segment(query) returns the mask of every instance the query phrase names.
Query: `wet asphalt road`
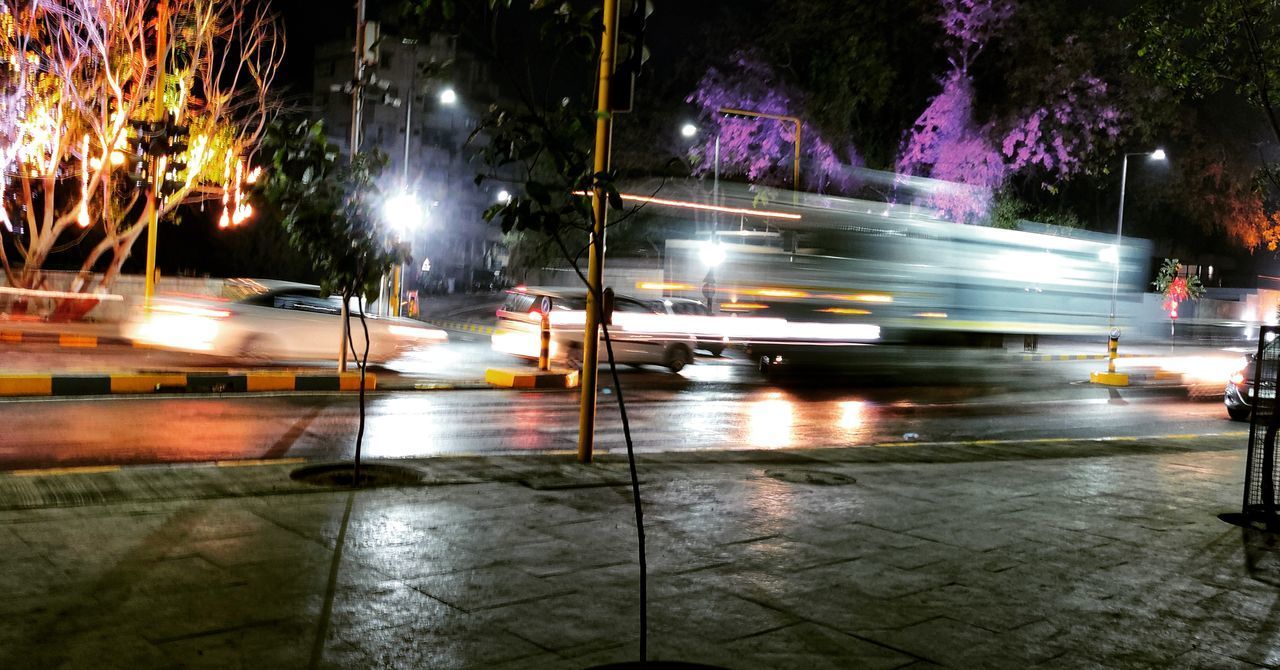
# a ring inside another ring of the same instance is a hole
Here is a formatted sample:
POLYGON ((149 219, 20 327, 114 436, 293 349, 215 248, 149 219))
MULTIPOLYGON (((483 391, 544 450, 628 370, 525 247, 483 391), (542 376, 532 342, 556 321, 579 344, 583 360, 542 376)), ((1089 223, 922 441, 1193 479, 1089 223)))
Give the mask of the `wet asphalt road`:
MULTIPOLYGON (((1164 388, 1107 389, 1083 383, 1098 361, 1029 362, 997 353, 904 351, 870 350, 857 366, 859 373, 806 374, 780 380, 763 379, 745 358, 703 359, 678 376, 658 369, 619 370, 636 447, 645 451, 839 446, 1010 439, 1102 438, 1243 431, 1247 425, 1228 422, 1220 402, 1188 400, 1185 390, 1164 388)), ((0 401, 0 470, 104 464, 132 464, 299 457, 318 459, 348 458, 353 452, 358 412, 354 394, 292 394, 240 396, 127 396, 0 401)), ((449 390, 445 391, 380 391, 369 395, 364 454, 373 458, 575 450, 578 392, 518 392, 499 390, 449 390)), ((511 365, 479 343, 459 342, 382 372, 388 386, 467 377, 489 363, 511 365)), ((602 369, 597 451, 625 449, 613 384, 602 369)))

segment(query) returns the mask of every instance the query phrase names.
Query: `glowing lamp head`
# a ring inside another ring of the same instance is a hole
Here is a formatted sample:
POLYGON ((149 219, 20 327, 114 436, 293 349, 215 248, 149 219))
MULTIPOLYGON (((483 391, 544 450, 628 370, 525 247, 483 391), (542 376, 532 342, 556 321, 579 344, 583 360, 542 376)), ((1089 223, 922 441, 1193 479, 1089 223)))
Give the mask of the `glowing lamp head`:
POLYGON ((680 130, 681 136, 687 138, 691 138, 697 135, 698 129, 693 123, 685 123, 680 130))
POLYGON ((1165 152, 1162 148, 1158 148, 1151 153, 1149 157, 1153 160, 1160 161, 1166 160, 1167 157, 1165 152))
POLYGON ((439 101, 441 105, 451 106, 457 103, 457 94, 451 87, 447 87, 439 92, 439 101))
POLYGON ((506 203, 510 202, 512 198, 511 193, 505 190, 500 190, 497 194, 497 199, 499 202, 506 203))
POLYGON ((384 206, 384 214, 389 222, 396 228, 405 229, 412 229, 418 227, 424 220, 425 212, 415 196, 409 193, 400 193, 388 199, 384 206))
POLYGON ((718 267, 725 259, 725 251, 718 243, 707 243, 702 246, 699 253, 700 258, 704 265, 710 268, 718 267))

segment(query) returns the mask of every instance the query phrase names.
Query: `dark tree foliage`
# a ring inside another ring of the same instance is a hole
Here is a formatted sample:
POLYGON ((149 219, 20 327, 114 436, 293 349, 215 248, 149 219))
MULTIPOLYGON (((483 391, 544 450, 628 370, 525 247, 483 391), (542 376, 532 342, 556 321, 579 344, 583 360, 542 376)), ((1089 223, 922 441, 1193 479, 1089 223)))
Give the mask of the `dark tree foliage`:
POLYGON ((376 296, 378 279, 396 263, 406 260, 403 248, 388 244, 386 235, 378 225, 382 199, 375 181, 386 161, 384 156, 359 153, 349 162, 340 156, 338 148, 327 141, 320 122, 299 121, 274 124, 269 130, 263 146, 263 154, 271 160, 258 189, 258 195, 268 207, 276 211, 293 247, 311 261, 323 290, 345 298, 376 296))

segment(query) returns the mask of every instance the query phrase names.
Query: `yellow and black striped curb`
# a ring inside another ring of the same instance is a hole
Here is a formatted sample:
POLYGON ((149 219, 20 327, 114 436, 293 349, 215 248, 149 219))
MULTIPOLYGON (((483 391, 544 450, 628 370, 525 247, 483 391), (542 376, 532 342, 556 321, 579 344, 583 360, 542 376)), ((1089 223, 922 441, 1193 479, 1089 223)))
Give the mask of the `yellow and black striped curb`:
POLYGON ((96 348, 102 346, 144 346, 119 337, 109 337, 69 333, 45 332, 32 332, 8 330, 0 330, 0 344, 52 344, 67 348, 96 348))
POLYGON ((496 329, 494 326, 489 326, 472 323, 432 319, 428 319, 423 322, 448 330, 492 336, 496 329))
POLYGON ((576 388, 579 383, 579 373, 575 371, 560 370, 542 371, 523 369, 519 370, 490 368, 486 370, 485 381, 494 386, 505 388, 528 389, 569 389, 576 388))
MULTIPOLYGON (((0 375, 0 397, 170 393, 223 393, 289 391, 357 391, 361 385, 359 373, 329 374, 298 374, 287 372, 248 372, 244 373, 131 373, 109 374, 24 374, 0 375)), ((365 390, 376 389, 376 375, 366 374, 365 390)))

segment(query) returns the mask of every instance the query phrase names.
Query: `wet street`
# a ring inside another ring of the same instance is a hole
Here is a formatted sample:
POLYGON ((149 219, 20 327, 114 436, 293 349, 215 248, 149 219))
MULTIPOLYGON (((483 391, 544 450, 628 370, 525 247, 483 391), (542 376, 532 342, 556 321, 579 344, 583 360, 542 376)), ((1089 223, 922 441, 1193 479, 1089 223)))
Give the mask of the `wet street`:
MULTIPOLYGON (((1248 426, 1228 421, 1219 399, 1189 400, 1185 388, 1149 387, 1110 389, 1082 383, 1097 361, 1030 362, 970 354, 945 360, 937 353, 927 357, 880 356, 863 375, 763 379, 744 358, 703 359, 678 376, 658 369, 618 370, 635 446, 641 451, 803 448, 1025 439, 1110 438, 1219 433, 1244 430, 1248 426)), ((70 397, 0 400, 0 421, 6 437, 0 443, 0 469, 284 458, 339 459, 352 455, 359 411, 354 394, 291 394, 70 397)), ((455 390, 381 390, 368 396, 364 452, 367 457, 392 459, 444 455, 574 451, 577 440, 578 392, 455 390)), ((399 363, 410 371, 384 375, 387 387, 411 388, 416 383, 462 378, 462 369, 484 353, 475 345, 463 344, 435 354, 433 359, 399 363)), ((614 384, 602 368, 597 448, 602 454, 626 449, 614 384)))

